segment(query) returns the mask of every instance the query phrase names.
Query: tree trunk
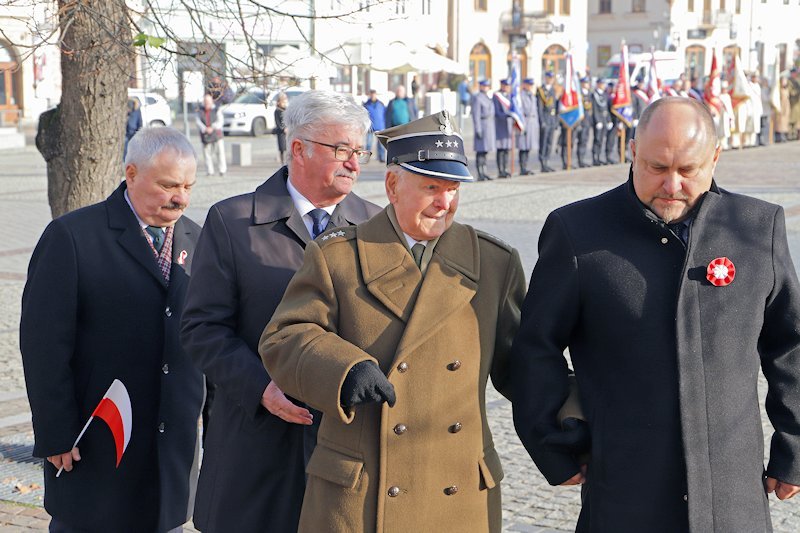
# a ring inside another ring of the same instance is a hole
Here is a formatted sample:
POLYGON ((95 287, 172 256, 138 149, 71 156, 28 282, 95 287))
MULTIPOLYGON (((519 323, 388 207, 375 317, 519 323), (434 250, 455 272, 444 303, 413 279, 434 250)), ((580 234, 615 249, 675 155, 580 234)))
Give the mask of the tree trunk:
POLYGON ((41 119, 37 136, 37 146, 47 162, 48 197, 53 218, 78 208, 104 200, 122 179, 122 151, 126 116, 127 88, 133 62, 130 25, 124 0, 58 0, 60 26, 62 34, 61 60, 62 94, 59 106, 41 119))

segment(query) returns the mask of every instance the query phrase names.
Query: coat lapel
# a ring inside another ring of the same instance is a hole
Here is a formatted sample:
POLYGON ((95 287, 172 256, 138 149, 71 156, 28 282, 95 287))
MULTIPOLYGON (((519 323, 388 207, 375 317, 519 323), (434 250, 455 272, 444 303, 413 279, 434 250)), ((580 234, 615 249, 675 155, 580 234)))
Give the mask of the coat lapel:
POLYGON ((111 195, 106 202, 109 223, 109 227, 121 231, 118 240, 119 244, 147 271, 166 289, 167 285, 162 275, 152 252, 133 212, 123 196, 127 186, 124 181, 111 195))
POLYGON ((256 189, 253 201, 253 224, 265 224, 284 220, 287 227, 305 246, 311 238, 301 216, 296 210, 286 185, 288 177, 288 169, 284 166, 275 173, 265 182, 256 189))
POLYGON ((169 290, 176 291, 182 289, 183 285, 187 283, 191 270, 192 253, 194 249, 194 240, 192 238, 192 229, 181 217, 175 225, 173 236, 172 261, 169 290))
POLYGON ((395 357, 396 361, 402 359, 406 353, 415 349, 433 335, 450 316, 459 312, 462 308, 470 303, 477 291, 480 274, 480 257, 477 236, 471 228, 455 223, 442 235, 435 248, 406 328, 398 346, 395 357))
POLYGON ((389 310, 404 322, 408 321, 419 289, 422 276, 407 248, 401 243, 385 211, 357 228, 357 241, 358 253, 363 279, 368 291, 389 310))

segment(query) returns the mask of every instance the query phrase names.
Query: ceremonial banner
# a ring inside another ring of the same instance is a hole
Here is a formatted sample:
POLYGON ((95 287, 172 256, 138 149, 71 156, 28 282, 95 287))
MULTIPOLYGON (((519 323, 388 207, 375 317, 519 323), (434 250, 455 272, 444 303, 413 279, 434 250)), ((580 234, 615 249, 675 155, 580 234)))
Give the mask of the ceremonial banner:
POLYGON ((733 55, 731 66, 728 71, 729 76, 728 78, 729 86, 728 91, 731 98, 733 108, 735 109, 743 102, 750 98, 749 83, 745 74, 741 66, 741 61, 738 55, 733 55))
POLYGON ((649 98, 649 102, 651 103, 657 100, 661 97, 661 93, 659 85, 659 80, 657 75, 655 54, 652 46, 651 49, 651 60, 647 75, 647 93, 649 98))
POLYGON ((720 72, 717 63, 717 57, 714 49, 712 49, 712 55, 711 70, 707 81, 704 88, 704 99, 707 105, 711 108, 712 112, 716 111, 717 115, 722 112, 723 104, 720 98, 721 92, 720 72))
POLYGON ((621 47, 621 62, 617 82, 614 88, 614 92, 612 96, 612 105, 611 112, 616 116, 624 123, 626 127, 631 127, 633 118, 632 99, 629 76, 629 64, 627 46, 623 40, 621 47))
POLYGON ((559 114, 560 121, 567 127, 571 129, 584 118, 584 111, 582 99, 582 95, 577 74, 573 68, 573 61, 571 53, 567 52, 566 57, 565 87, 560 99, 559 114))
POLYGON ((511 91, 509 112, 513 119, 516 129, 524 132, 525 126, 521 110, 522 105, 520 95, 520 65, 519 58, 515 52, 512 57, 510 80, 511 91))

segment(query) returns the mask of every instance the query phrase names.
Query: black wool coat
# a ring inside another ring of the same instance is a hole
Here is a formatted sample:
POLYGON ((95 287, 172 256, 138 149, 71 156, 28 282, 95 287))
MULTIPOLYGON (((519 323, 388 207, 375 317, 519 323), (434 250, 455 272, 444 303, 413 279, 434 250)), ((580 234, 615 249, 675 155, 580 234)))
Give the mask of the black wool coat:
MULTIPOLYGON (((184 347, 216 388, 204 442, 204 452, 195 507, 194 524, 205 533, 296 532, 305 487, 304 436, 306 432, 305 453, 309 456, 314 442, 305 426, 290 424, 271 414, 260 403, 262 393, 271 380, 257 352, 258 341, 292 277, 302 264, 305 244, 310 240, 310 235, 287 190, 287 168, 283 167, 251 193, 224 200, 211 207, 198 244, 192 280, 188 292, 182 332, 184 347)), ((373 204, 351 193, 336 207, 328 227, 358 224, 381 210, 373 204)))
POLYGON ((32 256, 22 300, 20 343, 35 435, 34 456, 43 458, 69 451, 82 428, 114 379, 119 379, 128 389, 132 411, 132 435, 118 468, 112 435, 103 420, 95 419, 78 444, 83 459, 57 479, 54 465, 44 461, 45 507, 53 517, 73 527, 90 532, 139 532, 165 531, 185 523, 190 515, 196 479, 198 440, 198 420, 203 400, 203 377, 180 347, 178 334, 182 308, 200 227, 185 216, 179 219, 174 229, 170 283, 167 287, 148 242, 123 194, 126 186, 123 182, 106 201, 75 211, 53 220, 46 228, 32 256))
POLYGON ((514 420, 519 437, 550 484, 560 484, 578 471, 578 463, 568 450, 542 445, 542 437, 557 431, 555 417, 567 394, 567 364, 562 352, 569 349, 591 435, 591 452, 585 498, 577 531, 608 532, 771 532, 768 502, 763 485, 764 453, 757 385, 759 366, 770 383, 766 410, 776 430, 772 438, 767 475, 800 485, 800 288, 788 249, 783 211, 781 207, 712 187, 697 208, 686 245, 636 199, 631 181, 604 194, 558 209, 549 215, 539 239, 540 254, 523 308, 521 325, 512 353, 514 420), (728 286, 716 287, 705 278, 709 262, 723 256, 734 262, 735 278, 728 286))

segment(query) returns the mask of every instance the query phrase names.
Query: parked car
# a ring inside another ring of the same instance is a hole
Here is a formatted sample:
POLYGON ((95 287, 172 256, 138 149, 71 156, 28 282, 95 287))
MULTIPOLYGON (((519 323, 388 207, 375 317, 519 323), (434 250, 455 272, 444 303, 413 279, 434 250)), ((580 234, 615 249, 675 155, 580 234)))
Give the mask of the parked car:
MULTIPOLYGON (((684 71, 684 61, 682 56, 676 52, 668 51, 655 51, 656 71, 659 79, 667 85, 671 85, 684 71)), ((651 52, 629 54, 629 81, 645 78, 652 59, 651 52)), ((615 54, 607 63, 606 67, 600 77, 606 81, 617 81, 621 60, 620 54, 615 54)))
POLYGON ((139 89, 134 89, 128 88, 128 97, 138 100, 144 126, 157 127, 170 126, 172 123, 172 113, 168 103, 160 94, 139 89))
POLYGON ((294 97, 309 89, 298 87, 293 87, 283 90, 268 91, 259 87, 252 87, 234 99, 234 101, 221 107, 224 121, 223 130, 224 134, 249 134, 253 136, 258 136, 273 132, 275 125, 274 115, 279 92, 285 92, 290 102, 294 97))

